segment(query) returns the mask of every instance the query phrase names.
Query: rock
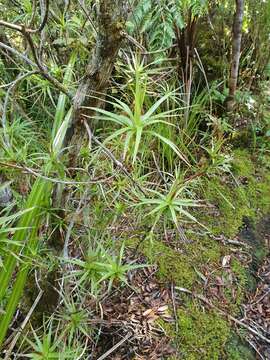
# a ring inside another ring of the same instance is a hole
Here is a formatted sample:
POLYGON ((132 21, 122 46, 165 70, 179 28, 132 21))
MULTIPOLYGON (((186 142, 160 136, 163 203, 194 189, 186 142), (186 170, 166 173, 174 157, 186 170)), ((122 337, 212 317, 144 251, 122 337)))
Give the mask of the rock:
POLYGON ((9 183, 5 183, 0 186, 0 207, 5 207, 11 202, 12 198, 13 197, 11 188, 9 183))

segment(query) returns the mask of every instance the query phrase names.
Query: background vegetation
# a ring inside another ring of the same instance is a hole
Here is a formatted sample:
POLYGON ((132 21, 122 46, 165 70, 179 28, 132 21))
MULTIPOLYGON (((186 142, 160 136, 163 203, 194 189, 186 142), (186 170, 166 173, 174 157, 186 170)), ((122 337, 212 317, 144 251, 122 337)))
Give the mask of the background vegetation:
POLYGON ((254 226, 270 211, 269 139, 270 135, 269 61, 270 53, 270 1, 212 0, 100 0, 56 1, 42 0, 0 0, 0 113, 1 121, 0 174, 1 178, 0 199, 0 346, 3 359, 206 359, 255 359, 258 352, 267 359, 264 345, 270 342, 269 333, 245 319, 240 321, 247 295, 256 288, 255 272, 268 251, 263 238, 254 236, 243 241, 238 236, 241 229, 254 226))

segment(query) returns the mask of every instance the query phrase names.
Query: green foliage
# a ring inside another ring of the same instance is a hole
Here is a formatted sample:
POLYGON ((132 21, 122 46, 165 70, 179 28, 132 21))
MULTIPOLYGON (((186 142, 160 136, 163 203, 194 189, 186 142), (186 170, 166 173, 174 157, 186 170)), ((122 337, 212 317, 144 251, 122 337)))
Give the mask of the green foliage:
MULTIPOLYGON (((25 246, 24 252, 24 256, 31 258, 35 253, 38 242, 38 232, 42 219, 43 206, 48 204, 51 195, 52 185, 51 183, 44 179, 39 177, 35 182, 24 208, 25 210, 18 223, 17 229, 14 234, 8 255, 4 259, 3 267, 0 273, 0 280, 2 285, 0 291, 0 301, 2 302, 8 294, 9 287, 9 283, 11 279, 17 263, 17 255, 21 251, 21 246, 25 246)), ((32 265, 31 261, 21 265, 17 271, 17 275, 13 289, 9 296, 4 315, 0 316, 0 325, 1 329, 0 340, 0 347, 4 340, 7 330, 20 299, 27 279, 28 272, 32 265)), ((58 103, 55 120, 59 126, 65 115, 65 110, 63 104, 64 98, 60 94, 60 100, 58 103)), ((52 163, 49 161, 44 167, 46 176, 50 171, 52 167, 52 163)), ((53 150, 57 155, 60 150, 62 143, 58 141, 53 150)), ((59 138, 58 134, 61 130, 61 126, 56 134, 55 138, 59 138)), ((74 65, 74 60, 72 57, 72 65, 74 65)))
MULTIPOLYGON (((24 33, 28 29, 38 29, 44 14, 43 2, 0 0, 2 19, 11 23, 9 27, 0 25, 0 114, 2 118, 0 159, 1 177, 0 191, 6 186, 12 186, 16 204, 12 203, 1 212, 0 221, 0 345, 6 340, 7 331, 20 326, 20 321, 29 311, 38 290, 44 290, 43 296, 17 340, 12 356, 39 359, 68 359, 98 357, 121 339, 127 328, 117 330, 112 312, 107 311, 118 299, 124 316, 130 316, 130 306, 121 301, 128 291, 137 292, 137 287, 151 288, 151 283, 166 289, 174 285, 204 294, 211 276, 219 276, 230 285, 231 275, 236 283, 223 289, 227 311, 236 316, 244 299, 249 276, 239 256, 230 256, 230 269, 219 266, 225 254, 231 254, 231 248, 225 242, 237 234, 243 223, 243 217, 249 217, 254 221, 270 211, 269 138, 269 57, 270 1, 246 1, 241 59, 235 112, 228 114, 224 106, 228 93, 227 81, 230 62, 232 24, 235 1, 179 0, 150 0, 132 1, 127 28, 118 35, 125 38, 115 60, 110 47, 106 48, 103 30, 109 26, 110 18, 99 14, 109 1, 50 2, 46 27, 41 31, 29 31, 36 54, 24 33), (96 87, 103 74, 96 72, 105 60, 111 80, 96 87), (140 270, 144 261, 157 267, 149 278, 140 270), (23 79, 12 89, 13 80, 36 68, 41 71, 23 79), (62 83, 69 94, 60 93, 50 80, 50 76, 62 83), (26 63, 22 56, 3 49, 4 42, 31 60, 26 63), (14 24, 24 24, 26 30, 18 32, 12 28, 14 24), (74 131, 76 136, 66 145, 66 134, 74 131), (83 107, 76 103, 79 96, 86 96, 83 107), (91 132, 86 134, 83 124, 87 118, 91 132), (79 150, 79 142, 87 135, 87 140, 79 150), (191 65, 184 63, 186 50, 191 65), (86 93, 84 81, 90 83, 86 93), (136 282, 141 275, 143 284, 136 282), (38 58, 42 65, 35 66, 38 58), (17 308, 19 316, 13 317, 17 308), (95 62, 96 53, 100 62, 95 62)), ((177 324, 159 322, 178 350, 179 358, 215 360, 222 357, 234 360, 253 358, 231 333, 229 323, 213 311, 206 311, 195 299, 182 295, 180 304, 176 301, 177 324)), ((254 261, 265 255, 265 248, 259 244, 253 252, 254 261)), ((210 300, 219 306, 217 299, 209 291, 210 300)), ((110 1, 116 11, 120 1, 110 1)), ((140 337, 135 351, 140 352, 140 337)), ((132 340, 124 346, 134 346, 132 340)))
POLYGON ((153 198, 142 197, 138 206, 146 208, 151 207, 152 209, 147 215, 149 216, 155 214, 156 218, 154 224, 156 224, 162 216, 167 217, 172 220, 178 230, 179 228, 179 218, 185 218, 197 223, 202 226, 205 227, 204 225, 200 224, 197 220, 191 213, 188 209, 203 206, 199 201, 194 199, 191 197, 190 184, 184 184, 178 172, 176 176, 169 189, 165 193, 165 194, 156 190, 148 190, 151 195, 152 193, 153 198), (186 196, 190 196, 189 198, 186 196))
POLYGON ((87 309, 83 307, 83 298, 81 298, 76 303, 72 297, 67 298, 63 297, 63 304, 62 308, 59 312, 57 319, 61 324, 63 328, 63 335, 66 339, 67 344, 71 346, 78 338, 79 340, 81 335, 88 337, 91 335, 91 325, 89 319, 91 313, 87 309))
POLYGON ((69 261, 74 265, 75 265, 79 268, 70 275, 71 276, 76 278, 76 286, 87 287, 90 285, 91 293, 96 296, 98 295, 99 285, 104 282, 108 282, 108 292, 110 292, 113 286, 117 284, 128 285, 127 274, 130 271, 140 268, 145 267, 145 265, 137 264, 125 264, 123 259, 124 255, 125 244, 123 243, 117 256, 109 256, 104 249, 100 247, 96 250, 90 250, 85 260, 74 259, 69 261))
POLYGON ((105 143, 113 140, 113 139, 125 136, 123 154, 123 159, 125 159, 128 153, 132 153, 132 164, 136 162, 137 156, 142 142, 145 135, 150 135, 150 137, 160 140, 170 147, 184 162, 188 163, 185 157, 171 140, 165 137, 153 129, 155 125, 164 124, 168 126, 173 126, 173 124, 166 120, 174 116, 175 116, 178 109, 174 109, 166 111, 158 111, 162 104, 170 98, 174 93, 169 93, 163 96, 152 104, 149 108, 145 108, 145 101, 147 86, 147 81, 144 72, 143 63, 138 62, 135 58, 134 62, 135 88, 133 94, 134 98, 132 102, 133 106, 132 107, 115 97, 112 101, 108 101, 120 114, 99 108, 90 108, 99 114, 95 117, 99 120, 108 121, 120 126, 120 129, 113 131, 111 135, 106 139, 105 143))
POLYGON ((25 354, 24 356, 33 360, 51 360, 55 359, 56 360, 73 359, 78 356, 83 350, 79 348, 75 349, 63 345, 62 340, 63 335, 58 337, 54 335, 54 331, 52 323, 48 327, 44 326, 43 332, 39 335, 33 330, 33 340, 27 339, 28 344, 29 342, 31 352, 25 354))
MULTIPOLYGON (((154 0, 141 0, 135 10, 128 24, 128 29, 130 33, 134 33, 138 32, 146 36, 148 48, 153 51, 158 51, 158 50, 171 47, 176 37, 175 32, 176 26, 181 30, 185 27, 188 20, 188 14, 190 10, 193 16, 201 16, 206 8, 207 2, 206 0, 187 0, 183 1, 175 0, 163 0, 158 2, 154 0)), ((161 52, 158 56, 164 56, 161 52)))
POLYGON ((222 149, 224 143, 223 139, 217 141, 213 139, 211 139, 211 143, 209 147, 201 146, 206 152, 207 154, 208 159, 209 159, 207 164, 206 165, 206 172, 209 176, 213 175, 217 173, 229 173, 231 169, 231 164, 233 159, 230 155, 223 152, 222 149))

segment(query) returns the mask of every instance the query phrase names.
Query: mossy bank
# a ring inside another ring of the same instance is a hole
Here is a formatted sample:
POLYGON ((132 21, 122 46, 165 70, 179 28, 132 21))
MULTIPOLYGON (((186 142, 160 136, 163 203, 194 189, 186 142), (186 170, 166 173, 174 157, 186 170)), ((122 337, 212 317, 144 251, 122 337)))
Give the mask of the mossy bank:
MULTIPOLYGON (((157 274, 159 279, 165 286, 172 284, 176 287, 182 287, 205 295, 217 306, 234 316, 239 316, 241 312, 241 305, 245 300, 245 296, 254 286, 254 269, 248 265, 243 255, 233 243, 233 239, 239 234, 247 221, 255 226, 264 215, 270 213, 270 171, 268 167, 261 164, 267 164, 269 158, 260 158, 251 154, 246 149, 238 149, 233 152, 231 172, 221 177, 208 177, 200 181, 199 187, 200 195, 207 199, 208 206, 195 212, 197 219, 208 228, 209 232, 201 228, 188 227, 185 229, 188 243, 179 244, 179 240, 161 238, 157 235, 150 241, 145 241, 140 245, 140 250, 146 257, 149 263, 157 265, 158 269, 157 274)), ((253 354, 244 341, 245 331, 241 330, 242 338, 234 332, 233 324, 229 323, 226 318, 217 311, 210 309, 201 302, 187 295, 183 295, 178 303, 175 316, 178 322, 177 326, 163 322, 159 324, 171 338, 179 354, 171 359, 183 359, 192 360, 201 359, 210 360, 227 359, 231 360, 254 359, 253 354)), ((241 240, 247 243, 249 255, 255 255, 258 263, 268 253, 263 240, 252 243, 242 236, 241 240)))

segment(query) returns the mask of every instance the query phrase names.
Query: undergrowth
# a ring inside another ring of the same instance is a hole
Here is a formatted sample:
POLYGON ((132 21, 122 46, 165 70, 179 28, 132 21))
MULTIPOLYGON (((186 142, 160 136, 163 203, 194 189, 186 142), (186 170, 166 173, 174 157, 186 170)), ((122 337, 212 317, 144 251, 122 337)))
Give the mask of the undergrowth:
MULTIPOLYGON (((252 269, 254 258, 259 263, 267 252, 261 238, 242 245, 237 237, 247 223, 255 228, 260 219, 270 213, 269 120, 270 116, 268 80, 262 78, 246 91, 244 74, 237 93, 235 112, 226 112, 224 105, 228 91, 223 77, 228 67, 224 54, 217 62, 207 60, 209 48, 202 59, 193 45, 189 66, 184 66, 179 40, 194 30, 199 23, 204 29, 210 20, 207 1, 160 2, 145 0, 138 2, 127 23, 127 31, 120 32, 130 44, 124 42, 116 60, 108 89, 102 87, 85 97, 96 101, 94 106, 75 107, 74 98, 81 79, 85 79, 86 60, 94 50, 100 23, 98 2, 88 1, 90 16, 81 2, 78 10, 74 4, 52 4, 48 20, 51 29, 42 35, 39 57, 50 65, 39 72, 29 73, 13 88, 13 81, 25 70, 21 63, 15 69, 6 67, 7 58, 1 53, 0 115, 2 120, 0 158, 1 183, 0 192, 0 346, 3 358, 58 359, 98 359, 116 346, 116 358, 161 358, 174 359, 236 360, 252 358, 252 351, 244 341, 246 334, 242 329, 236 333, 226 314, 238 318, 242 316, 242 306, 254 280, 252 269), (81 145, 74 155, 77 144, 66 141, 79 112, 81 145), (50 75, 43 76, 48 69, 58 82, 50 83, 50 75), (182 72, 191 70, 190 79, 186 79, 182 72), (219 78, 215 78, 212 69, 217 69, 219 78), (164 348, 159 354, 158 344, 164 348)), ((7 14, 15 21, 35 23, 35 10, 31 1, 23 1, 20 11, 12 8, 7 14)), ((218 10, 219 17, 223 10, 228 22, 219 30, 224 32, 223 47, 227 49, 230 7, 226 1, 218 10)), ((29 51, 21 37, 11 36, 7 31, 13 46, 29 51)), ((245 53, 243 69, 248 58, 245 53)), ((247 7, 251 13, 252 3, 247 7)), ((207 47, 204 39, 202 48, 207 47)))

